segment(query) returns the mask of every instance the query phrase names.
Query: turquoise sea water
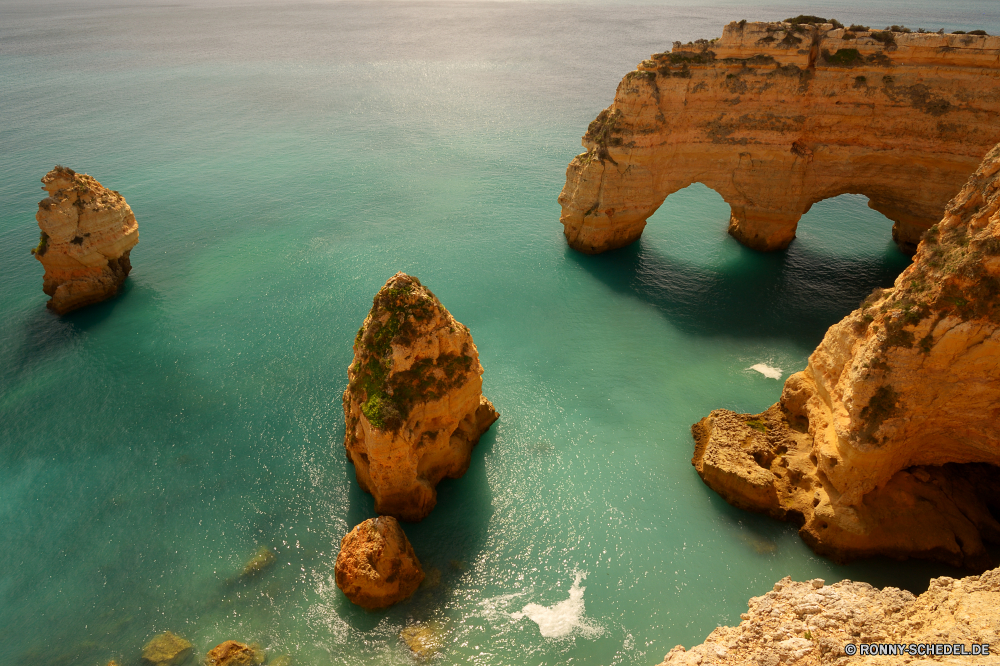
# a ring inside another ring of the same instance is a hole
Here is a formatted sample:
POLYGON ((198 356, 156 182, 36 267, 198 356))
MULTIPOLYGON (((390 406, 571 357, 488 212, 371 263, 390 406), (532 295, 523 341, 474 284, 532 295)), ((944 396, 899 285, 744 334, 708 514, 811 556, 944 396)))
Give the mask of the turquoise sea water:
POLYGON ((489 2, 241 3, 5 3, 0 6, 0 634, 0 664, 135 664, 148 637, 168 629, 191 639, 200 655, 222 640, 254 641, 303 665, 412 663, 397 633, 409 623, 437 621, 445 633, 440 664, 656 664, 673 645, 699 643, 718 624, 735 624, 747 601, 782 577, 850 579, 922 589, 929 576, 957 573, 935 564, 874 561, 839 567, 810 553, 790 526, 733 509, 704 486, 692 468, 689 426, 716 407, 758 412, 779 398, 782 383, 747 369, 758 362, 797 372, 828 326, 850 311, 875 286, 888 285, 909 261, 891 245, 890 223, 852 195, 819 203, 803 219, 790 250, 762 256, 726 236, 727 208, 718 195, 697 184, 670 197, 633 247, 589 258, 565 247, 555 200, 586 125, 611 99, 620 76, 673 41, 716 36, 730 19, 779 19, 806 11, 854 22, 1000 31, 995 2, 921 2, 871 4, 646 4, 489 2), (502 417, 480 442, 466 477, 440 484, 438 508, 423 523, 404 527, 425 567, 440 569, 442 583, 385 612, 369 613, 347 603, 332 580, 339 540, 351 526, 375 514, 344 458, 342 401, 353 337, 377 290, 397 269, 419 276, 472 332, 486 371, 483 385, 502 417), (60 319, 45 310, 40 266, 27 251, 37 242, 38 179, 57 162, 92 175, 127 198, 141 226, 132 272, 122 297, 60 319), (522 608, 564 603, 578 579, 584 607, 557 606, 575 626, 566 636, 546 638, 522 608), (262 544, 278 552, 278 565, 249 583, 227 583, 262 544))

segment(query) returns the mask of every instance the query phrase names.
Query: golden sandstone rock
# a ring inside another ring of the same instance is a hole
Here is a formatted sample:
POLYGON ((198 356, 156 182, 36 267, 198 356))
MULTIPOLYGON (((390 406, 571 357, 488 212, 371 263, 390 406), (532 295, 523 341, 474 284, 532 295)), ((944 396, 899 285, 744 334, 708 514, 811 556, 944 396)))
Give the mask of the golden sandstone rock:
POLYGON ((807 582, 794 582, 788 577, 775 584, 773 590, 749 601, 749 612, 742 615, 739 626, 715 628, 703 644, 686 651, 681 645, 672 649, 660 666, 777 666, 782 663, 803 666, 855 663, 876 666, 941 663, 980 665, 997 664, 996 647, 1000 642, 1000 568, 986 573, 957 580, 946 577, 931 579, 928 591, 918 596, 892 587, 879 590, 865 583, 844 581, 828 586, 820 579, 807 582), (844 653, 844 645, 862 643, 926 644, 937 643, 961 644, 969 652, 973 644, 990 644, 990 656, 860 656, 849 658, 844 653))
POLYGON ((376 512, 409 521, 420 521, 436 504, 436 484, 445 477, 458 478, 468 470, 473 446, 499 415, 482 393, 482 368, 469 329, 454 319, 435 296, 414 277, 397 272, 375 296, 372 308, 354 341, 354 358, 348 372, 349 384, 343 396, 346 423, 345 446, 361 488, 374 496, 376 512))
POLYGON ((780 402, 758 416, 716 410, 692 428, 696 443, 693 463, 704 481, 732 504, 800 523, 800 535, 819 553, 842 561, 877 554, 934 559, 979 570, 992 566, 983 542, 1000 543, 1000 478, 1000 302, 1000 144, 990 152, 946 210, 943 219, 926 233, 911 264, 888 290, 877 289, 856 311, 830 328, 803 371, 788 377, 780 402))
POLYGON ((621 80, 613 104, 598 115, 581 141, 586 151, 570 161, 560 200, 565 235, 571 247, 590 254, 627 245, 640 237, 647 220, 668 195, 697 181, 713 189, 731 206, 730 233, 746 246, 761 250, 784 249, 794 237, 798 219, 818 201, 845 193, 864 194, 870 206, 895 222, 893 236, 902 249, 912 253, 922 233, 941 218, 945 205, 1000 137, 1000 62, 1000 37, 846 30, 829 24, 752 23, 730 22, 721 39, 674 46, 670 53, 654 54, 621 80))
POLYGON ((182 663, 190 656, 193 644, 171 632, 167 631, 152 638, 143 649, 142 662, 156 666, 176 666, 182 663))
POLYGON ((335 577, 337 585, 352 602, 367 609, 383 608, 408 598, 417 590, 425 575, 411 545, 397 520, 391 516, 380 516, 361 523, 343 537, 335 566, 335 577))
POLYGON ((204 661, 205 666, 251 666, 264 663, 267 654, 256 644, 246 645, 233 640, 228 640, 218 645, 208 652, 204 661))
POLYGON ((81 307, 107 299, 116 295, 131 270, 129 254, 138 241, 138 226, 129 206, 118 192, 107 189, 90 176, 78 174, 67 168, 57 166, 41 180, 50 196, 40 202, 36 219, 41 229, 41 238, 38 246, 32 252, 45 268, 43 291, 52 298, 46 305, 60 315, 81 307))

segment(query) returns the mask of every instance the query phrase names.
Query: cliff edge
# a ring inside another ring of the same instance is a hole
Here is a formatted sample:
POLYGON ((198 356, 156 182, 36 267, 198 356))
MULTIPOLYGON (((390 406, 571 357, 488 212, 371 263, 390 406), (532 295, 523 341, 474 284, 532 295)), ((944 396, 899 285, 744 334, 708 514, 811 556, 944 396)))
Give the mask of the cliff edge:
POLYGON ((781 250, 793 240, 798 219, 816 202, 845 193, 865 194, 871 207, 895 222, 892 235, 903 250, 912 253, 922 234, 941 218, 944 208, 1000 136, 1000 37, 843 29, 830 24, 754 23, 730 22, 719 39, 683 45, 677 42, 670 53, 654 54, 621 80, 613 103, 591 123, 581 143, 586 150, 570 162, 560 200, 565 235, 572 248, 591 254, 623 246, 639 239, 648 218, 671 193, 699 181, 719 193, 731 208, 729 232, 742 243, 758 250, 781 250))
POLYGON ((938 663, 982 665, 997 663, 997 647, 1000 642, 1000 568, 980 575, 957 579, 945 577, 932 579, 928 590, 919 596, 891 587, 879 590, 867 584, 845 580, 826 587, 821 578, 806 582, 794 582, 788 577, 775 584, 773 590, 751 600, 739 626, 716 628, 703 643, 687 651, 681 646, 674 647, 659 666, 776 666, 780 664, 802 666, 859 663, 874 666, 920 665, 938 663), (845 645, 872 644, 961 644, 965 651, 973 652, 973 644, 990 646, 988 655, 955 656, 920 653, 918 647, 890 656, 867 656, 847 657, 845 645))
POLYGON ((49 196, 40 202, 36 219, 41 230, 40 243, 31 253, 44 265, 43 292, 51 297, 46 306, 60 315, 87 305, 105 300, 116 295, 131 270, 129 253, 138 242, 138 226, 132 211, 122 196, 116 191, 107 189, 91 176, 78 174, 71 169, 57 166, 41 179, 49 196))
POLYGON ((696 443, 693 463, 704 481, 732 504, 800 523, 800 535, 819 553, 843 561, 876 554, 934 559, 982 571, 992 565, 983 542, 1000 543, 1000 383, 1000 145, 994 147, 948 206, 941 222, 927 231, 913 261, 889 289, 877 289, 851 314, 830 328, 802 371, 788 378, 780 402, 758 416, 717 409, 692 427, 696 443))
POLYGON ((376 512, 408 521, 421 521, 436 505, 436 485, 445 477, 458 478, 468 470, 473 446, 499 415, 482 393, 482 369, 469 329, 457 321, 417 278, 399 272, 390 279, 374 298, 373 305, 354 342, 354 359, 348 370, 349 383, 343 397, 346 424, 345 447, 361 488, 374 496, 376 512))

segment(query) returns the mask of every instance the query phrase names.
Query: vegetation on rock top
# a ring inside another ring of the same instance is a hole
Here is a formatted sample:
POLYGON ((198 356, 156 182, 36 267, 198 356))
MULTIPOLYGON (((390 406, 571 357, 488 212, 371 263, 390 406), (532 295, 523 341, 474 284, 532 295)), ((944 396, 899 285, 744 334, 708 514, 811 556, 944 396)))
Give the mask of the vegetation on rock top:
POLYGON ((361 411, 375 428, 395 431, 401 426, 416 403, 440 399, 448 391, 464 384, 472 367, 473 359, 465 348, 462 354, 445 353, 435 358, 420 359, 408 370, 395 372, 392 363, 392 345, 411 346, 436 314, 447 319, 448 313, 435 296, 414 277, 399 274, 389 281, 375 296, 371 310, 355 339, 355 360, 352 366, 348 392, 361 402, 361 411))

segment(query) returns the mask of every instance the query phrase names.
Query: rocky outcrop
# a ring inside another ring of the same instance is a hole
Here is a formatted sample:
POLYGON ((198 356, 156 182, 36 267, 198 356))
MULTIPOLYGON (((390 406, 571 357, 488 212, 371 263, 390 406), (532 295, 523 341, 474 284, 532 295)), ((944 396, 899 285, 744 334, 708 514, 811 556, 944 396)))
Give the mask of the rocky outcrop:
POLYGON ((349 384, 343 396, 346 425, 345 446, 361 488, 374 495, 376 512, 409 521, 420 521, 436 504, 436 486, 444 477, 459 478, 469 467, 473 445, 499 416, 491 403, 482 394, 482 369, 469 329, 454 319, 435 296, 414 277, 397 272, 378 293, 354 343, 354 359, 348 370, 349 384))
POLYGON ((585 151, 570 162, 560 200, 565 235, 572 248, 594 254, 638 240, 649 217, 670 194, 697 181, 717 191, 731 207, 729 232, 743 244, 759 250, 782 249, 794 238, 797 221, 815 202, 845 193, 865 194, 871 207, 895 222, 892 235, 903 249, 912 252, 922 233, 941 218, 945 205, 1000 137, 1000 37, 842 29, 830 24, 730 22, 719 39, 683 45, 677 42, 670 53, 654 54, 621 80, 613 103, 592 122, 582 140, 585 151))
POLYGON ((36 219, 41 230, 40 243, 32 252, 45 268, 42 291, 51 297, 47 305, 59 315, 116 296, 131 269, 129 254, 138 241, 138 225, 130 208, 118 191, 109 190, 89 175, 82 175, 61 166, 57 166, 41 180, 49 196, 40 202, 36 219))
POLYGON ((251 666, 265 663, 266 653, 257 645, 246 645, 233 640, 228 640, 218 645, 208 652, 204 661, 205 666, 251 666))
POLYGON ((704 481, 732 504, 801 523, 800 535, 819 553, 843 560, 878 554, 935 559, 978 570, 992 566, 983 541, 1000 543, 1000 421, 1000 148, 996 146, 949 205, 941 222, 926 233, 913 262, 887 290, 878 289, 855 311, 829 330, 803 370, 787 379, 780 402, 758 416, 716 410, 693 427, 696 445, 693 463, 704 481))
POLYGON ((191 654, 193 647, 190 642, 169 631, 167 631, 152 638, 144 647, 142 655, 143 664, 158 666, 177 666, 185 662, 191 654))
POLYGON ((335 578, 337 586, 354 603, 367 609, 376 609, 390 606, 411 596, 418 588, 424 577, 424 573, 411 545, 397 520, 390 516, 380 516, 361 523, 343 537, 335 566, 335 578))
POLYGON ((879 590, 865 583, 844 581, 828 586, 820 579, 807 582, 794 582, 788 577, 775 584, 773 590, 748 602, 749 609, 738 626, 716 628, 702 644, 687 651, 680 645, 672 649, 660 666, 776 666, 780 665, 810 666, 856 663, 877 666, 942 663, 996 664, 1000 633, 1000 568, 981 575, 956 580, 945 576, 931 580, 929 589, 919 596, 891 587, 879 590), (845 645, 874 644, 960 644, 966 652, 973 652, 973 645, 990 645, 989 655, 964 656, 911 654, 907 651, 890 656, 846 656, 845 645))

